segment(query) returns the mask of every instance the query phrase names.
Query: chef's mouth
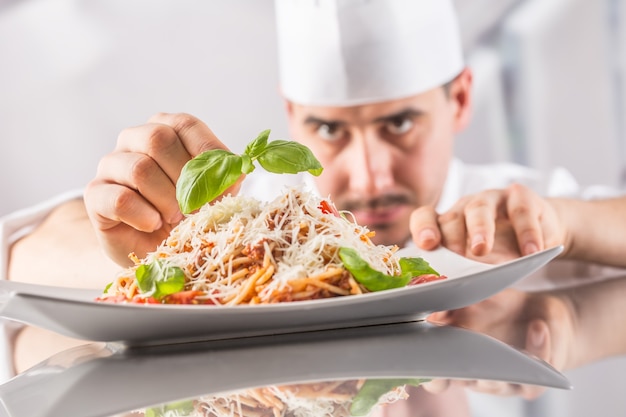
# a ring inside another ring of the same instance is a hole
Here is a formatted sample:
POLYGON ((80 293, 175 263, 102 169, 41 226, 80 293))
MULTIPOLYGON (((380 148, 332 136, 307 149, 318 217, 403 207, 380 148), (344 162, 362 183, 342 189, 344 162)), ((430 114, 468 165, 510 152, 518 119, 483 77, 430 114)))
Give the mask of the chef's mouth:
POLYGON ((380 211, 380 212, 400 206, 405 206, 414 205, 413 199, 411 199, 408 195, 400 194, 390 194, 364 200, 352 200, 343 202, 341 205, 342 210, 346 210, 352 212, 375 212, 380 211))
POLYGON ((379 229, 384 229, 393 225, 399 217, 403 216, 406 210, 410 210, 413 206, 413 200, 405 195, 396 194, 383 196, 363 201, 351 201, 343 204, 342 210, 346 210, 352 213, 359 224, 365 225, 379 229))

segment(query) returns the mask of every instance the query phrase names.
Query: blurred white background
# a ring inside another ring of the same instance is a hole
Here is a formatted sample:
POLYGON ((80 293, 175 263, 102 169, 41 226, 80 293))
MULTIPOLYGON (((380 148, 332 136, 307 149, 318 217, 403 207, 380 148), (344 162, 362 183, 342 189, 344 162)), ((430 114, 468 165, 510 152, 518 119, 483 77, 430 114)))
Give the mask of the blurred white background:
MULTIPOLYGON (((112 150, 121 129, 140 124, 157 111, 192 113, 206 121, 222 139, 237 150, 264 128, 272 128, 274 138, 287 137, 285 118, 278 91, 272 0, 197 1, 183 0, 166 2, 110 0, 0 0, 0 136, 5 150, 0 155, 0 173, 3 177, 0 216, 71 188, 81 187, 93 177, 99 157, 112 150)), ((563 164, 584 184, 620 185, 626 153, 626 84, 623 80, 626 45, 624 0, 457 0, 468 62, 475 70, 476 109, 472 126, 458 139, 457 153, 468 162, 515 160, 542 169, 563 164)))
MULTIPOLYGON (((70 189, 83 187, 94 175, 98 160, 113 149, 118 133, 125 127, 141 124, 157 111, 192 113, 204 120, 222 140, 238 151, 261 130, 271 127, 273 138, 287 138, 286 122, 278 93, 272 0, 182 0, 172 1, 132 0, 0 0, 0 134, 1 216, 70 189)), ((457 153, 467 162, 516 161, 544 170, 558 164, 567 167, 583 185, 623 186, 626 154, 626 0, 457 0, 468 63, 475 69, 475 116, 471 126, 458 140, 457 153)), ((526 416, 580 417, 595 413, 607 416, 626 416, 625 382, 626 360, 612 360, 569 373, 576 388, 571 392, 551 392, 535 403, 510 404, 526 416)), ((488 410, 476 412, 487 417, 488 410)))

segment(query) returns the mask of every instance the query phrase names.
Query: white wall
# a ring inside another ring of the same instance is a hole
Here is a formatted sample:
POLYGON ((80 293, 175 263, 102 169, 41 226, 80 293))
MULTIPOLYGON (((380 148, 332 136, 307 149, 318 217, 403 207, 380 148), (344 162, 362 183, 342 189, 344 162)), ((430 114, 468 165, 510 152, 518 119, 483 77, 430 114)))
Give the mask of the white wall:
MULTIPOLYGON (((29 0, 0 3, 0 140, 4 148, 0 155, 0 216, 72 188, 81 187, 93 177, 98 160, 113 149, 118 133, 125 127, 141 124, 156 111, 189 112, 205 120, 223 140, 237 150, 260 130, 271 127, 276 137, 287 137, 285 118, 278 92, 272 0, 184 0, 173 2, 155 2, 148 0, 29 0)), ((543 169, 556 162, 567 166, 585 183, 615 183, 626 155, 623 137, 616 137, 615 129, 619 122, 626 127, 626 122, 610 112, 611 78, 602 77, 607 49, 602 19, 609 0, 590 2, 586 0, 484 0, 473 2, 456 1, 469 62, 476 70, 476 109, 473 123, 458 141, 457 152, 470 163, 513 158, 543 169), (573 70, 563 75, 558 64, 569 65, 573 70), (591 164, 589 154, 599 157, 603 164, 591 164), (576 46, 560 47, 571 40, 576 46), (621 139, 621 153, 614 148, 621 139), (586 31, 576 31, 584 24, 586 31)))
POLYGON ((617 51, 611 41, 609 1, 567 0, 528 0, 519 5, 503 22, 501 47, 504 57, 512 108, 511 120, 514 138, 519 141, 520 160, 534 167, 545 170, 556 165, 566 166, 585 185, 602 183, 617 186, 622 162, 620 153, 619 118, 615 102, 617 86, 614 76, 614 58, 617 51))
POLYGON ((286 125, 278 93, 272 0, 246 0, 222 1, 178 0, 174 2, 156 2, 149 0, 28 0, 0 5, 0 138, 4 150, 0 154, 0 215, 42 200, 70 188, 81 187, 93 177, 98 160, 113 149, 118 135, 123 128, 144 123, 149 116, 159 111, 191 113, 206 121, 218 136, 237 150, 264 129, 271 128, 275 138, 286 137, 286 125))

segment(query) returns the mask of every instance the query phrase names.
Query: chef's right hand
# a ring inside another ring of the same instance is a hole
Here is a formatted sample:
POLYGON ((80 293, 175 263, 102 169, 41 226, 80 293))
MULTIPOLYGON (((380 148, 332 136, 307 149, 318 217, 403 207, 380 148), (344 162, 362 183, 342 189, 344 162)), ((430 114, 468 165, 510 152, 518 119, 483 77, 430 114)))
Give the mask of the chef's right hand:
MULTIPOLYGON (((87 186, 85 192, 85 203, 88 214, 101 244, 108 256, 120 265, 126 266, 130 264, 129 253, 133 252, 140 258, 157 247, 168 235, 173 227, 183 219, 176 197, 175 185, 185 162, 203 152, 214 149, 228 149, 202 121, 190 115, 159 113, 149 119, 147 124, 123 130, 119 136, 115 150, 100 160, 96 176, 87 186)), ((235 193, 239 186, 240 181, 225 193, 235 193)))

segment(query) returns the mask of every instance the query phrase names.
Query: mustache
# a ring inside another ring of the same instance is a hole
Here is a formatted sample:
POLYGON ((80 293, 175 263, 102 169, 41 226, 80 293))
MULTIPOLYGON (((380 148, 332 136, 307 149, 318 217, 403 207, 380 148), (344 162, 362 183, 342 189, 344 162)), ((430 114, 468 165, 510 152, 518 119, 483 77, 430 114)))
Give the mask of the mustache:
POLYGON ((352 199, 343 201, 340 209, 349 211, 368 210, 375 210, 381 208, 385 208, 397 205, 415 205, 415 200, 408 195, 404 194, 389 194, 363 200, 352 199))

